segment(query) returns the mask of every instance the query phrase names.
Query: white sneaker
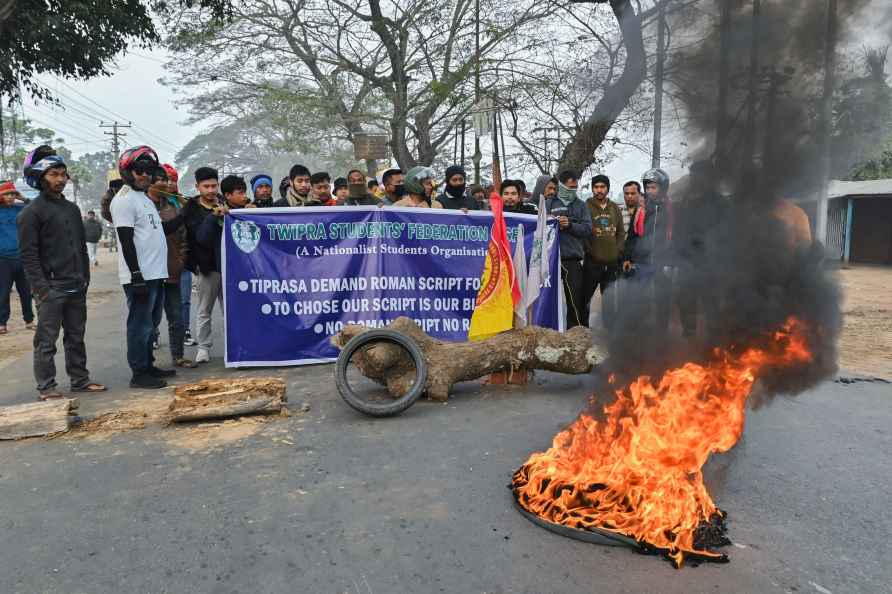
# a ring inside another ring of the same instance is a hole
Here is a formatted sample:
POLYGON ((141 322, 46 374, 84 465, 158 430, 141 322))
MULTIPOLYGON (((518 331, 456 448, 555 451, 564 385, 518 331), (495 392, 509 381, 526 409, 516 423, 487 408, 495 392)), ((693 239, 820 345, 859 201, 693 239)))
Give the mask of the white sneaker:
POLYGON ((209 353, 207 349, 199 348, 195 359, 195 363, 205 363, 209 361, 209 353))

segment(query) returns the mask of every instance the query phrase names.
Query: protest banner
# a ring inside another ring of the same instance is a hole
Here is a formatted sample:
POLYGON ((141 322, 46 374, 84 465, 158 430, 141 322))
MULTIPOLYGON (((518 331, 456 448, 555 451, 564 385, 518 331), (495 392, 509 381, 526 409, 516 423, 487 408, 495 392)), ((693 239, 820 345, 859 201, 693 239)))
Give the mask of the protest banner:
MULTIPOLYGON (((310 364, 336 360, 338 351, 328 340, 350 322, 380 328, 400 316, 409 316, 434 338, 451 341, 465 341, 478 290, 493 219, 491 213, 369 206, 344 208, 328 207, 245 209, 230 212, 224 223, 223 264, 225 326, 225 360, 227 367, 237 367, 310 364)), ((548 221, 550 274, 532 307, 531 324, 557 329, 563 326, 558 246, 555 221, 548 221)), ((537 218, 530 215, 505 214, 509 242, 513 245, 521 224, 527 256, 532 254, 537 218)))

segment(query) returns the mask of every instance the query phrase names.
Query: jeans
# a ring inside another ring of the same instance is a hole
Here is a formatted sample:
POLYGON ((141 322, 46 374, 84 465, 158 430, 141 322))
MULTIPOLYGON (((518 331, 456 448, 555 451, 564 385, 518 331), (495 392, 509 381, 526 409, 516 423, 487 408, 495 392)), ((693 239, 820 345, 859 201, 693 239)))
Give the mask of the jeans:
POLYGON ((37 389, 42 392, 55 389, 57 385, 55 378, 56 371, 54 358, 57 350, 56 344, 61 329, 64 329, 63 343, 66 369, 73 390, 91 383, 86 365, 86 353, 84 337, 87 315, 86 290, 69 293, 51 289, 44 300, 37 305, 38 321, 33 343, 34 376, 37 382, 37 389))
POLYGON ((123 286, 127 301, 128 313, 126 325, 127 347, 127 357, 128 363, 134 375, 146 374, 154 365, 153 344, 155 328, 160 324, 164 302, 163 280, 151 280, 146 282, 148 294, 143 300, 136 299, 132 285, 128 284, 123 286))
POLYGON ((191 310, 192 274, 189 270, 184 269, 181 274, 179 282, 181 309, 181 321, 185 332, 190 331, 191 325, 191 310))
POLYGON ((179 359, 183 358, 184 352, 184 347, 185 329, 182 318, 182 306, 180 294, 180 285, 166 282, 163 285, 164 297, 163 295, 164 312, 168 325, 169 343, 172 360, 175 362, 179 359))
POLYGON ((98 256, 97 258, 99 244, 95 243, 87 242, 86 245, 88 253, 89 262, 92 264, 98 264, 98 256))
POLYGON ((20 298, 23 318, 26 323, 31 323, 34 319, 31 294, 29 285, 25 276, 21 259, 5 258, 0 257, 0 326, 6 326, 10 316, 10 295, 14 283, 20 298))
POLYGON ((583 325, 587 325, 587 321, 583 324, 583 315, 585 308, 583 301, 584 300, 583 279, 583 269, 581 260, 573 260, 567 259, 561 261, 561 274, 564 288, 567 311, 566 318, 566 328, 569 329, 575 326, 583 325))
POLYGON ((196 322, 198 337, 198 345, 199 349, 209 350, 212 346, 212 331, 211 320, 215 303, 219 302, 222 310, 222 280, 220 272, 211 272, 207 274, 200 274, 198 291, 199 297, 199 304, 196 322))

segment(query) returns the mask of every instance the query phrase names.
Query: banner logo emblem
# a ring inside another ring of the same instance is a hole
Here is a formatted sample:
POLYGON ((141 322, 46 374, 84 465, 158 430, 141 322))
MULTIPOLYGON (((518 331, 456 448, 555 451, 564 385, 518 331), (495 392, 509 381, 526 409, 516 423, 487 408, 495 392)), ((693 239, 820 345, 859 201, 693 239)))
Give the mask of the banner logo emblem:
POLYGON ((253 221, 235 221, 231 226, 231 232, 233 241, 241 250, 247 254, 253 253, 259 243, 261 234, 260 229, 253 221))

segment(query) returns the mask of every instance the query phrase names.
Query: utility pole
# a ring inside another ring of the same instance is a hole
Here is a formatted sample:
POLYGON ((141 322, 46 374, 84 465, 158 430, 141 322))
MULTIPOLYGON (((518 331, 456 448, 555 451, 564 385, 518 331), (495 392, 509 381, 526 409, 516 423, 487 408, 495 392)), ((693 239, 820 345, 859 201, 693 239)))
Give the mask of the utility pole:
POLYGON ((652 154, 652 168, 660 168, 661 160, 662 107, 663 99, 664 73, 665 59, 665 31, 666 25, 665 2, 661 2, 659 8, 657 26, 658 26, 657 45, 657 59, 655 71, 655 92, 654 115, 654 132, 652 154))
MULTIPOLYGON (((480 15, 479 0, 475 0, 475 92, 474 99, 476 108, 479 108, 480 101, 480 15)), ((480 168, 480 164, 482 156, 480 149, 480 142, 479 133, 475 128, 475 151, 473 156, 474 170, 474 183, 478 185, 481 183, 480 168)))
POLYGON ((721 13, 720 20, 720 48, 717 118, 715 149, 715 166, 717 170, 723 171, 727 160, 727 140, 730 126, 727 114, 728 93, 729 85, 730 54, 731 12, 731 0, 719 0, 721 13))
POLYGON ((492 155, 492 180, 493 186, 496 191, 500 191, 502 179, 499 149, 499 137, 498 132, 499 128, 498 123, 498 109, 494 107, 492 115, 493 120, 492 127, 493 157, 492 155))
POLYGON ((752 37, 750 51, 750 67, 748 84, 747 115, 743 158, 745 163, 750 161, 754 158, 756 129, 756 110, 759 82, 759 53, 761 29, 761 0, 753 0, 752 19, 752 37))
POLYGON ((824 69, 824 86, 821 107, 821 125, 819 142, 821 147, 820 178, 820 188, 818 197, 815 233, 816 239, 826 245, 827 223, 827 212, 831 165, 832 106, 835 83, 835 75, 837 36, 837 0, 828 0, 827 24, 825 44, 824 69))
POLYGON ((102 121, 99 126, 101 128, 109 128, 113 130, 110 132, 102 132, 104 134, 112 137, 112 143, 113 161, 117 159, 121 152, 120 147, 120 139, 124 138, 127 135, 118 129, 127 129, 132 127, 130 121, 125 125, 116 121, 110 124, 104 124, 102 121))

